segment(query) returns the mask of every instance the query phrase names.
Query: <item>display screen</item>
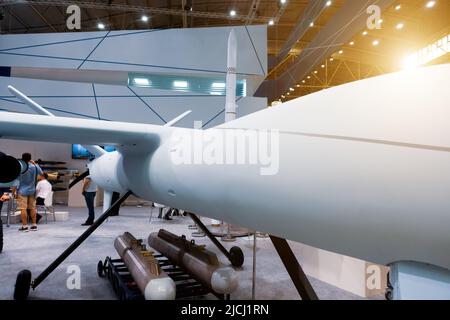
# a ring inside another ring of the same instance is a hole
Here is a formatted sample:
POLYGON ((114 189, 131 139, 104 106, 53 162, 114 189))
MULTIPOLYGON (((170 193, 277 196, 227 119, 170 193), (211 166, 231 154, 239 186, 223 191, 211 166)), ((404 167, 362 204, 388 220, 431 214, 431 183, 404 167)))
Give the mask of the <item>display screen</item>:
MULTIPOLYGON (((72 147, 72 159, 87 159, 94 158, 94 156, 86 149, 81 145, 79 144, 73 144, 72 147)), ((112 152, 116 150, 117 149, 113 146, 101 146, 104 150, 108 152, 112 152)))
POLYGON ((116 148, 113 146, 104 146, 102 147, 105 151, 110 152, 116 151, 116 148))

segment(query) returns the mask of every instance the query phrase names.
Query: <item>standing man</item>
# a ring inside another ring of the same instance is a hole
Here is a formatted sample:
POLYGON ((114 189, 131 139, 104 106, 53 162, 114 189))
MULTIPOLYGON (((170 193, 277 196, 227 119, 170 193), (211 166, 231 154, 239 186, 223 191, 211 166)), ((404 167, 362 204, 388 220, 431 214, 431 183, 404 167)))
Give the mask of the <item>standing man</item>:
POLYGON ((37 177, 43 174, 42 170, 35 162, 31 160, 31 153, 24 153, 22 156, 22 160, 26 163, 28 163, 28 168, 26 172, 22 174, 19 178, 19 185, 17 189, 13 187, 13 192, 18 200, 18 207, 21 211, 21 215, 22 225, 19 229, 19 231, 24 232, 28 232, 28 222, 27 209, 30 210, 30 214, 32 222, 30 230, 33 231, 37 231, 36 211, 36 207, 35 205, 36 201, 35 197, 37 177))
POLYGON ((95 219, 94 201, 96 194, 97 190, 97 186, 88 175, 84 180, 83 182, 82 193, 85 198, 86 203, 88 210, 88 218, 85 223, 82 224, 82 226, 88 226, 92 225, 95 219))

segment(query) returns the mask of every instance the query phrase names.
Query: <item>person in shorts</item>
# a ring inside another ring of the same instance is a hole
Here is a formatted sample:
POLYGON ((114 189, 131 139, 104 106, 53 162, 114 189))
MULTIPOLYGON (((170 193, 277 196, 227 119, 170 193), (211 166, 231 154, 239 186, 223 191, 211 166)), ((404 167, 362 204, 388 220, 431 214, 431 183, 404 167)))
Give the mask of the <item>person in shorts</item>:
POLYGON ((36 201, 35 197, 36 189, 36 184, 38 176, 43 174, 42 169, 35 163, 31 159, 31 153, 24 153, 22 156, 22 160, 28 164, 28 168, 26 172, 21 175, 19 179, 19 185, 14 193, 17 198, 17 206, 20 211, 21 209, 21 215, 22 225, 19 229, 19 231, 24 232, 28 232, 28 219, 27 210, 30 210, 30 214, 32 222, 30 230, 33 231, 37 231, 37 223, 36 218, 37 214, 36 209, 36 201))

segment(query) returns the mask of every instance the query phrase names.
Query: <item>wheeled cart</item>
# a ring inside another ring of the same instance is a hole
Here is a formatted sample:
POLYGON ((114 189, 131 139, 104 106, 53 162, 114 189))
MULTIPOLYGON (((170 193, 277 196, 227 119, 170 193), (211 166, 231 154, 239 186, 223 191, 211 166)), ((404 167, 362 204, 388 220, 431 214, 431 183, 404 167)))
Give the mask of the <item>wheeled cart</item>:
MULTIPOLYGON (((127 267, 122 259, 113 259, 107 256, 104 261, 99 261, 97 267, 98 276, 108 279, 115 293, 120 300, 144 300, 144 296, 139 289, 127 267)), ((230 300, 230 294, 218 294, 213 292, 196 280, 183 269, 171 263, 167 258, 160 254, 154 254, 154 256, 158 261, 161 268, 175 283, 176 287, 176 299, 186 299, 204 296, 210 293, 214 294, 218 299, 225 300, 230 300)))

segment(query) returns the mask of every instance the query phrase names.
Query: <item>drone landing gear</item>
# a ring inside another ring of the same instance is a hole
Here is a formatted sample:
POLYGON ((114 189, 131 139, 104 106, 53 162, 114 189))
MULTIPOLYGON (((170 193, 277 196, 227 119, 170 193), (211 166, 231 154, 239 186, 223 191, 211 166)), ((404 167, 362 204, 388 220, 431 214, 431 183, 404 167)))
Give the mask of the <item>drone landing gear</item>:
POLYGON ((14 293, 14 299, 17 300, 26 300, 28 296, 30 288, 31 282, 31 272, 28 270, 23 270, 18 273, 16 280, 15 288, 14 293))
POLYGON ((228 251, 216 238, 194 213, 187 212, 187 213, 198 227, 200 228, 213 243, 228 259, 234 267, 241 267, 244 262, 244 256, 242 251, 238 246, 234 246, 228 251))
POLYGON ((318 300, 318 297, 293 252, 286 240, 286 239, 276 237, 271 235, 270 238, 286 269, 298 292, 302 299, 303 300, 318 300))
POLYGON ((133 193, 129 191, 121 197, 107 210, 79 237, 58 257, 40 274, 31 282, 31 272, 28 270, 24 270, 20 271, 17 277, 15 286, 14 295, 14 300, 26 300, 28 296, 30 287, 34 290, 45 278, 49 275, 71 254, 109 217, 112 213, 119 209, 121 204, 133 193))

